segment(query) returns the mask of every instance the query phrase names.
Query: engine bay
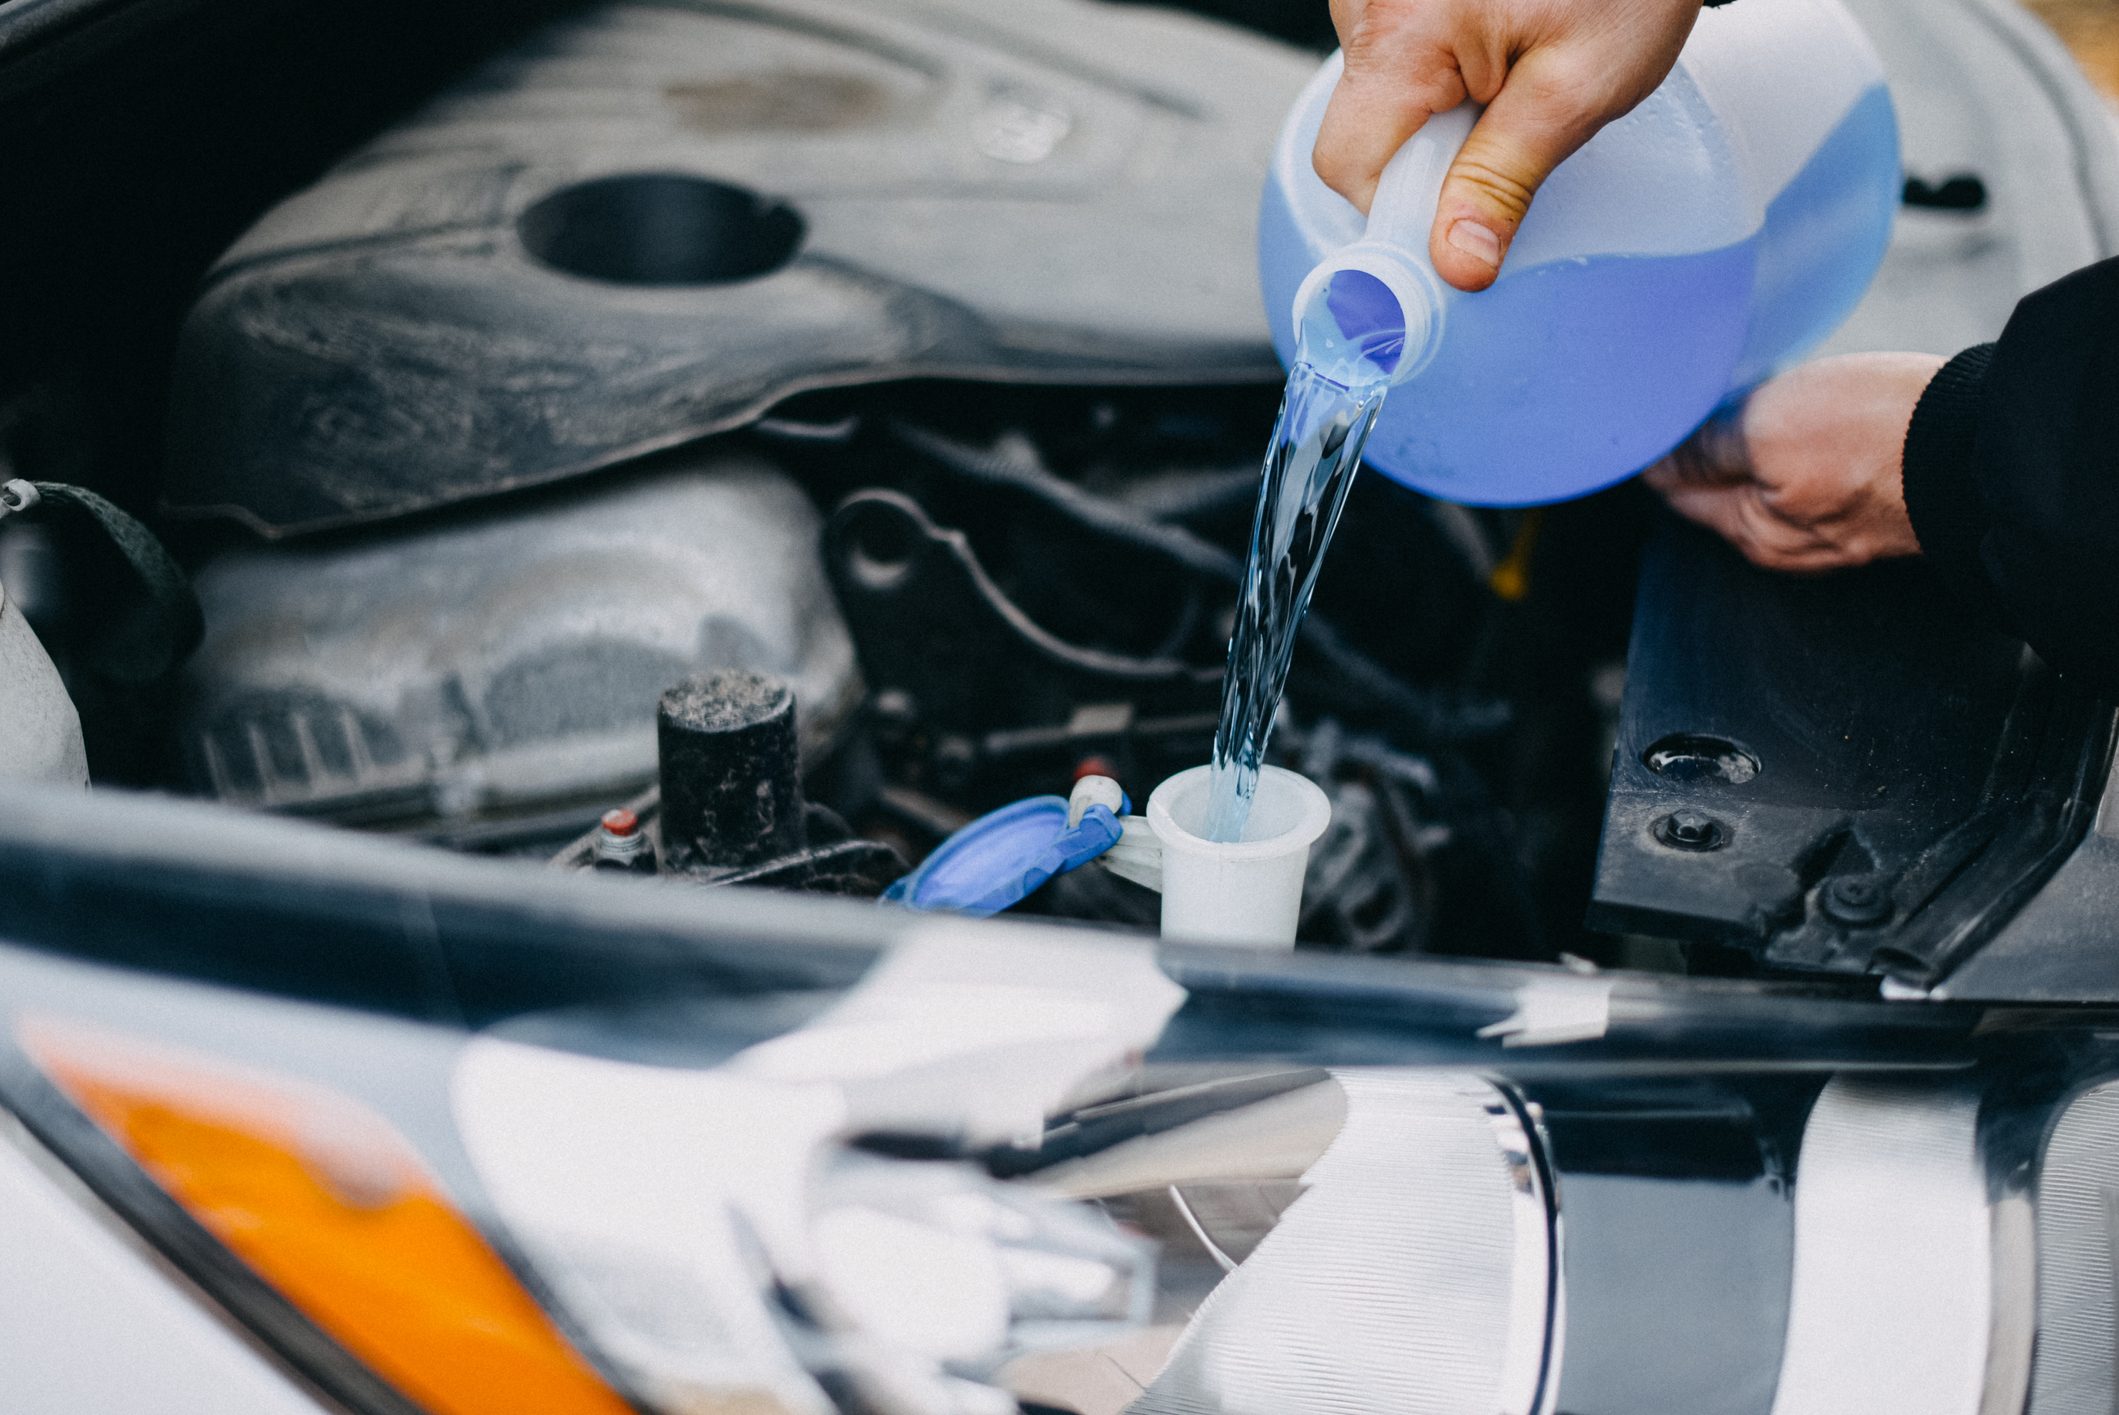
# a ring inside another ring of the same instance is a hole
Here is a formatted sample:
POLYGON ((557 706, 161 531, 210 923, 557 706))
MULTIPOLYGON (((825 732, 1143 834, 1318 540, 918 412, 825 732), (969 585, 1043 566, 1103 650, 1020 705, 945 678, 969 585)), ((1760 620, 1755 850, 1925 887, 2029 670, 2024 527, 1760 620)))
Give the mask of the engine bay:
MULTIPOLYGON (((0 376, 0 459, 8 476, 92 486, 153 523, 195 587, 204 631, 180 670, 143 683, 99 671, 91 646, 129 591, 97 554, 31 518, 0 525, 0 577, 65 677, 97 785, 162 791, 475 853, 726 886, 874 897, 956 830, 993 808, 1110 775, 1136 796, 1207 754, 1245 533, 1280 382, 1257 307, 1251 245, 1263 152, 1327 30, 1263 5, 1207 15, 1061 0, 996 15, 967 0, 895 0, 848 14, 819 0, 748 6, 448 7, 419 63, 377 66, 390 16, 336 17, 324 44, 274 18, 226 18, 212 40, 290 59, 279 90, 194 106, 198 73, 140 54, 126 93, 43 147, 14 133, 54 197, 101 141, 132 200, 99 186, 18 249, 20 340, 0 376), (699 674, 762 674, 758 703, 699 699, 699 674), (180 212, 158 238, 116 219, 146 192, 180 212), (719 827, 764 800, 772 807, 748 836, 719 827), (725 800, 677 799, 707 779, 725 800)), ((2056 683, 2010 639, 1955 620, 1898 570, 1813 582, 1776 581, 1673 523, 1635 486, 1533 512, 1458 507, 1362 477, 1299 644, 1274 752, 1327 789, 1334 823, 1312 853, 1299 941, 1308 948, 1934 984, 1997 931, 2081 840, 2109 764, 2111 710, 2056 683)), ((1890 265, 1847 340, 1941 345, 1990 317, 1998 249, 2026 272, 2077 256, 2018 230, 2013 150, 1954 151, 1941 82, 1902 95, 1916 180, 1890 265), (1979 202, 1934 197, 1965 163, 1985 173, 1979 202)), ((1152 931, 1155 896, 1102 870, 1058 877, 1017 911, 1152 931)))

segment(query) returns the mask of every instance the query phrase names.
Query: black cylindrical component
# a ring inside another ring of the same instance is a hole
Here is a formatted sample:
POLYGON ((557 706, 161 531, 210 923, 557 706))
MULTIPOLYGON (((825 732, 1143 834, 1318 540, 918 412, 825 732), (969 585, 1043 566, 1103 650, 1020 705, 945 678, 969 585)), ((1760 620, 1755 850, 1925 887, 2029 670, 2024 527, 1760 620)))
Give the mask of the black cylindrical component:
POLYGON ((787 684, 772 676, 738 670, 726 670, 685 680, 663 694, 657 714, 663 847, 668 865, 679 870, 753 865, 799 850, 805 842, 804 809, 799 778, 794 696, 787 684))

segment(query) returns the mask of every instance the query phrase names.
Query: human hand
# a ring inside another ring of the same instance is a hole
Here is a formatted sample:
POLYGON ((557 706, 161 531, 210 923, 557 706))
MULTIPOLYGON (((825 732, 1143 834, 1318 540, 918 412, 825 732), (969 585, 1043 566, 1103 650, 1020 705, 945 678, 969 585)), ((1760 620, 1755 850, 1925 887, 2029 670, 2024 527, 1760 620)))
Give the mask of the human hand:
POLYGON ((1753 563, 1772 570, 1815 573, 1920 552, 1903 499, 1902 455, 1914 407, 1945 359, 1918 354, 1855 354, 1822 359, 1795 368, 1760 385, 1736 414, 1715 417, 1674 453, 1643 474, 1678 513, 1722 534, 1753 563))
POLYGON ((1431 263, 1449 284, 1470 292, 1491 285, 1536 191, 1551 171, 1607 123, 1631 110, 1669 75, 1697 16, 1702 0, 1330 0, 1346 66, 1324 116, 1312 162, 1324 181, 1366 213, 1385 165, 1430 116, 1471 100, 1488 105, 1446 177, 1430 242, 1431 263))

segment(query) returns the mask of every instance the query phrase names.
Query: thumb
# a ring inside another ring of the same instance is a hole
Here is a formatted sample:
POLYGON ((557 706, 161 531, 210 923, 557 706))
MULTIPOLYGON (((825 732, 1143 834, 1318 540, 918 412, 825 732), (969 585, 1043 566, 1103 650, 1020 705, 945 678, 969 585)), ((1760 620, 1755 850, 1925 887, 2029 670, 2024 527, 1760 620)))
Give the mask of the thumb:
POLYGON ((1497 278, 1501 265, 1536 192, 1553 170, 1592 136, 1599 125, 1554 77, 1555 60, 1533 51, 1517 63, 1456 156, 1442 186, 1429 252, 1435 268, 1449 284, 1466 291, 1485 289, 1497 278))

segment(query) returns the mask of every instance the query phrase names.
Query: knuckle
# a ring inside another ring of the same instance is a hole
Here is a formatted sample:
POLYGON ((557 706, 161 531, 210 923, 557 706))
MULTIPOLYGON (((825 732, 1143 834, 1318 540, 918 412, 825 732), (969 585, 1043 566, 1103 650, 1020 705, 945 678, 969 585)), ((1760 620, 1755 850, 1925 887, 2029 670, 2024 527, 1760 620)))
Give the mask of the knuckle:
POLYGON ((1382 67, 1396 58, 1403 45, 1407 22, 1397 7, 1373 2, 1341 35, 1345 66, 1348 73, 1356 74, 1382 67))
POLYGON ((1456 67, 1442 67, 1432 74, 1427 84, 1420 88, 1417 95, 1428 110, 1435 113, 1447 112, 1465 101, 1468 96, 1467 86, 1461 73, 1456 67))
POLYGON ((1842 509, 1830 488, 1798 484, 1783 488, 1776 500, 1776 510, 1789 521, 1806 528, 1820 527, 1838 518, 1842 509))
POLYGON ((1422 20, 1433 7, 1428 0, 1367 0, 1356 19, 1357 25, 1373 27, 1385 30, 1398 30, 1422 20))
POLYGON ((1738 504, 1737 528, 1741 543, 1756 562, 1775 568, 1801 555, 1809 546, 1811 539, 1803 530, 1778 516, 1753 496, 1745 496, 1738 504))
POLYGON ((1484 204, 1497 208, 1513 218, 1520 218, 1529 205, 1535 190, 1530 183, 1484 151, 1476 151, 1468 144, 1458 157, 1450 177, 1450 183, 1484 198, 1484 204))
POLYGON ((1610 79, 1608 71, 1581 56, 1569 53, 1557 56, 1537 65, 1526 65, 1521 80, 1527 87, 1529 97, 1542 108, 1565 118, 1584 117, 1599 110, 1609 97, 1610 79))
POLYGON ((1373 170, 1364 171, 1361 161, 1342 144, 1321 143, 1313 152, 1311 160, 1313 169, 1328 188, 1352 199, 1359 195, 1376 174, 1373 170))
POLYGON ((1796 562, 1793 553, 1784 547, 1750 539, 1738 540, 1738 548, 1748 562, 1762 569, 1779 572, 1795 568, 1796 562))
POLYGON ((1353 74, 1390 70, 1395 76, 1410 67, 1422 67, 1430 60, 1436 47, 1431 35, 1431 8, 1421 0, 1371 0, 1340 31, 1346 69, 1353 74))
POLYGON ((1754 496, 1746 495, 1737 502, 1738 522, 1739 528, 1746 541, 1767 547, 1781 547, 1785 544, 1787 527, 1766 510, 1754 496))

